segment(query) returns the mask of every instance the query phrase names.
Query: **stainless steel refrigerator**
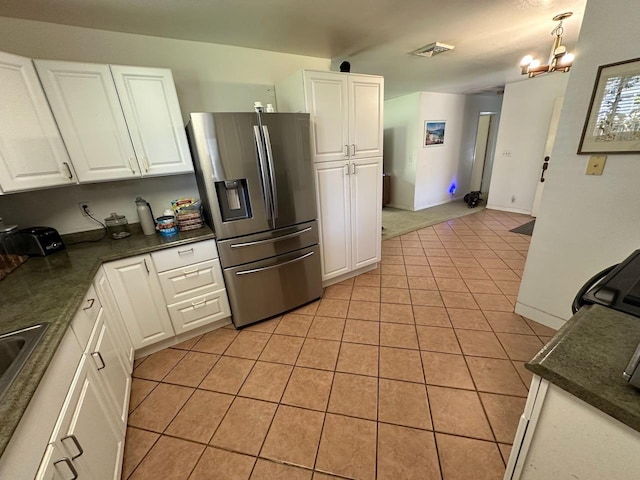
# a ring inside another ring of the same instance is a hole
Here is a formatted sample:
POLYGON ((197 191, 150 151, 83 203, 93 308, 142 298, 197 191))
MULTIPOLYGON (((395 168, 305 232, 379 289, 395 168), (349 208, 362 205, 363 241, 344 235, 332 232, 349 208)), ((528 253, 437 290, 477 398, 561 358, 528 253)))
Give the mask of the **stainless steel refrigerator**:
POLYGON ((322 292, 315 195, 309 136, 309 115, 296 113, 192 113, 186 129, 192 153, 198 186, 207 223, 215 230, 220 259, 231 306, 233 323, 240 327, 277 315, 320 297, 322 292))

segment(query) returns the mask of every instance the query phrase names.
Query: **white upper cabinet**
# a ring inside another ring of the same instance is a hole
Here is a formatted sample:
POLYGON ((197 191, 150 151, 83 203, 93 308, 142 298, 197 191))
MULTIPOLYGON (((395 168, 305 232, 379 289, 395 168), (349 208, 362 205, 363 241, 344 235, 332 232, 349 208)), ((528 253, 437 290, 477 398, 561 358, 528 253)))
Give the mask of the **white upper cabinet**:
POLYGON ((349 144, 351 149, 350 153, 352 158, 364 158, 382 156, 383 152, 383 78, 361 75, 349 75, 348 79, 349 95, 349 144))
POLYGON ((314 162, 334 161, 363 158, 380 157, 383 153, 383 123, 384 79, 378 76, 333 72, 325 72, 305 70, 276 85, 279 111, 299 112, 303 111, 311 114, 311 146, 314 162))
POLYGON ((31 59, 0 52, 0 185, 4 193, 77 183, 70 160, 33 66, 31 59))
POLYGON ((348 158, 349 131, 348 98, 347 77, 330 72, 324 72, 304 71, 305 94, 307 103, 307 110, 311 115, 311 145, 314 161, 329 161, 342 160, 348 158))
POLYGON ((169 69, 123 66, 110 66, 136 155, 140 163, 142 176, 160 175, 193 172, 193 167, 172 74, 169 69))
POLYGON ((35 65, 48 100, 65 142, 80 182, 92 182, 140 177, 139 169, 135 154, 110 70, 108 65, 41 60, 34 60, 35 65))

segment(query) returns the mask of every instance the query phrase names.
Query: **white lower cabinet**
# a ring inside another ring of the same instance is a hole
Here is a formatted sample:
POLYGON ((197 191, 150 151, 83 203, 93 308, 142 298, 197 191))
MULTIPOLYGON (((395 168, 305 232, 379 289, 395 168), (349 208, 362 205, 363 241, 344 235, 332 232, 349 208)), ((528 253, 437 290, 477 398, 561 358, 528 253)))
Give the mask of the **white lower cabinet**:
POLYGON ((380 261, 381 253, 382 158, 377 157, 346 161, 314 163, 320 235, 323 280, 328 280, 380 261))
POLYGON ((154 265, 149 255, 141 255, 103 264, 108 279, 118 303, 119 309, 132 342, 134 349, 139 349, 169 338, 173 337, 174 333, 154 265))
POLYGON ((81 361, 57 422, 49 448, 36 478, 41 479, 62 479, 83 478, 99 480, 119 479, 124 447, 124 431, 114 424, 110 405, 102 390, 95 367, 91 364, 91 360, 85 354, 81 361))

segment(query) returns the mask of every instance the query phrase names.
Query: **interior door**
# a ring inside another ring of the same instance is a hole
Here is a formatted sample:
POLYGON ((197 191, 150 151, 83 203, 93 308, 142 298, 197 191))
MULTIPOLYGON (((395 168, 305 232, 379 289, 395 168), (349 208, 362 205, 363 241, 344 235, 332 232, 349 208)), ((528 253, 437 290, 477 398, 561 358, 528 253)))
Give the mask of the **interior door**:
POLYGON ((123 113, 120 105, 111 73, 108 65, 41 60, 34 61, 44 89, 72 160, 80 182, 91 182, 139 177, 139 169, 123 113))
POLYGON ((6 53, 0 51, 0 129, 0 183, 4 192, 10 192, 76 183, 68 154, 44 94, 31 59, 6 53))
MULTIPOLYGON (((351 221, 349 169, 350 165, 348 161, 324 162, 314 164, 319 227, 320 235, 322 279, 326 280, 347 273, 351 270, 351 221)), ((381 208, 379 203, 376 207, 381 208)))
POLYGON ((383 106, 384 102, 383 91, 383 78, 363 75, 349 75, 348 81, 349 91, 349 145, 351 158, 380 157, 383 153, 383 106))
POLYGON ((543 191, 550 159, 554 144, 564 97, 560 96, 555 100, 544 151, 544 156, 532 207, 531 216, 537 217, 541 203, 543 191))
POLYGON ((350 185, 351 189, 351 232, 353 269, 359 268, 379 262, 381 258, 381 217, 382 211, 381 207, 382 187, 382 157, 368 159, 352 160, 351 165, 350 185))
POLYGON ((343 160, 348 158, 349 128, 349 110, 347 75, 333 72, 326 72, 304 71, 304 76, 306 103, 308 111, 311 115, 311 145, 314 162, 343 160))
POLYGON ((267 151, 270 167, 274 172, 272 185, 276 228, 285 227, 313 220, 316 216, 316 206, 314 200, 313 166, 309 144, 309 114, 303 113, 280 113, 276 114, 265 114, 261 116, 267 143, 267 151))

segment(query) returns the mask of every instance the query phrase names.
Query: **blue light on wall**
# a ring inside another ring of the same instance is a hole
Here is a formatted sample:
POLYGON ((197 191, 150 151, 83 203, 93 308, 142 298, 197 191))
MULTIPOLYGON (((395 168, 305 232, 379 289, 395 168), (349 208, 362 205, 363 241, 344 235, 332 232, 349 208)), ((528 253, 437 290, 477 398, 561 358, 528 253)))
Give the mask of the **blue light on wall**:
POLYGON ((455 182, 453 183, 452 183, 449 189, 449 193, 452 195, 454 195, 456 190, 456 186, 455 182))

